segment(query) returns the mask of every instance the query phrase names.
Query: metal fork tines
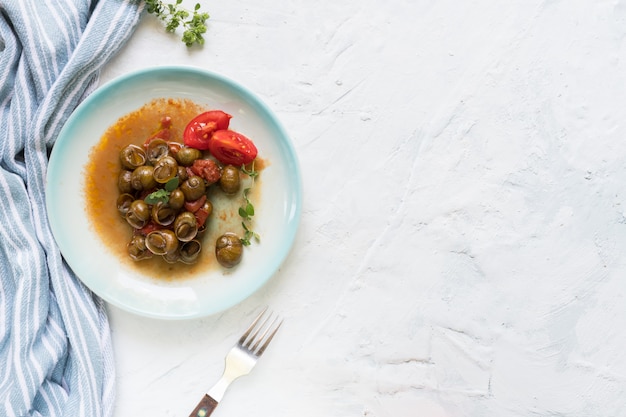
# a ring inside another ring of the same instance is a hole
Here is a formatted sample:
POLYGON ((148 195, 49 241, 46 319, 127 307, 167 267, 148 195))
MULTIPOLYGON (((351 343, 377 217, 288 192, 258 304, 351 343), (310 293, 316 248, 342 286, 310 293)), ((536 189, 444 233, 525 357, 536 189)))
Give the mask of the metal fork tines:
POLYGON ((206 417, 210 415, 221 400, 228 386, 237 378, 241 376, 246 375, 253 369, 258 359, 263 353, 275 335, 283 320, 274 315, 270 312, 266 314, 267 308, 265 308, 255 319, 250 326, 243 334, 236 344, 226 355, 224 372, 221 377, 213 387, 207 392, 190 415, 190 417, 206 417))

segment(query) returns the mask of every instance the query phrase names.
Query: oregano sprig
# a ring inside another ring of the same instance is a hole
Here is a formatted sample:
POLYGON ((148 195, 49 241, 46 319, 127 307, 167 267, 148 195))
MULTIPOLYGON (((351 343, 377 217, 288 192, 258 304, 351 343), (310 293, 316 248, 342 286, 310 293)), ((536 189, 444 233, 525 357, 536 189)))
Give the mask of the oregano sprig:
POLYGON ((207 31, 206 22, 210 16, 208 13, 200 11, 201 6, 198 2, 194 7, 193 11, 189 11, 181 6, 183 0, 175 0, 175 3, 166 3, 161 0, 145 0, 147 12, 154 15, 164 22, 166 31, 173 33, 180 27, 184 29, 181 40, 189 47, 197 43, 200 45, 204 44, 204 39, 203 34, 207 31))
POLYGON ((147 204, 152 205, 156 204, 159 202, 167 203, 172 192, 178 187, 179 183, 179 177, 173 177, 165 184, 164 188, 159 189, 151 193, 144 198, 144 200, 147 204))
POLYGON ((249 225, 255 213, 254 207, 248 196, 254 184, 254 179, 258 176, 258 172, 254 168, 254 163, 253 161, 251 167, 249 170, 243 165, 240 170, 252 179, 252 183, 250 187, 245 188, 243 191, 244 204, 239 209, 239 214, 242 219, 242 226, 244 230, 244 236, 240 239, 242 244, 245 246, 249 246, 253 238, 258 242, 260 238, 259 234, 253 231, 249 225))
POLYGON ((254 169, 254 161, 253 161, 250 169, 248 170, 245 165, 242 165, 241 170, 242 172, 252 178, 253 180, 258 176, 259 172, 254 169))

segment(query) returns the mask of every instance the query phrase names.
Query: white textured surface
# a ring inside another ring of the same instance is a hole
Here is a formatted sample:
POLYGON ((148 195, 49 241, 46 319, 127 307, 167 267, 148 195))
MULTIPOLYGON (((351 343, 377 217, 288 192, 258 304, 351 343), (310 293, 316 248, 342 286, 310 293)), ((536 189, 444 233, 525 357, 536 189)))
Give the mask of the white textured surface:
POLYGON ((235 382, 213 416, 291 417, 348 416, 386 417, 421 416, 611 416, 623 414, 626 404, 626 256, 626 1, 587 0, 441 1, 416 0, 362 1, 247 0, 239 2, 201 2, 211 15, 205 48, 188 50, 147 15, 130 43, 102 75, 102 82, 135 69, 164 64, 194 65, 224 74, 250 88, 275 111, 293 138, 304 176, 304 210, 298 238, 284 267, 260 292, 222 315, 189 322, 160 322, 110 309, 117 362, 118 396, 115 416, 187 416, 204 391, 220 376, 225 353, 260 306, 266 304, 286 317, 282 330, 252 374, 235 382))

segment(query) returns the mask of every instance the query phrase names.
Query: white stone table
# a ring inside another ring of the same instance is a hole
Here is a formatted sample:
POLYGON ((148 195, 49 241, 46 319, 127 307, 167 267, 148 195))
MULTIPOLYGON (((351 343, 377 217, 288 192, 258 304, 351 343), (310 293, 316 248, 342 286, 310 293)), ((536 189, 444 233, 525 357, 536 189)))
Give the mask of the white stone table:
POLYGON ((455 1, 400 0, 378 1, 289 0, 202 2, 203 8, 211 13, 205 47, 188 49, 150 16, 145 16, 133 38, 102 73, 101 83, 134 70, 162 65, 191 65, 224 74, 249 88, 271 107, 290 134, 302 168, 304 193, 301 223, 293 249, 280 270, 259 292, 224 313, 196 320, 171 322, 142 318, 109 306, 117 370, 116 417, 186 417, 201 395, 221 374, 224 355, 260 306, 268 305, 286 318, 279 334, 252 374, 235 382, 213 416, 300 417, 410 417, 618 416, 626 410, 626 1, 571 0, 455 1))

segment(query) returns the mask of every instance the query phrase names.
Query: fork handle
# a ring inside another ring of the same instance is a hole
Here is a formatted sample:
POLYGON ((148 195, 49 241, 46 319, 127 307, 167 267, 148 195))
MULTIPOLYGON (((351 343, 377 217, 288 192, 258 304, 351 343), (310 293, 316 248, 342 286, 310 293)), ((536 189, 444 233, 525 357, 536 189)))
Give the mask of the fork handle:
POLYGON ((208 394, 205 394, 196 407, 188 417, 206 417, 210 416, 217 406, 218 402, 208 394))

